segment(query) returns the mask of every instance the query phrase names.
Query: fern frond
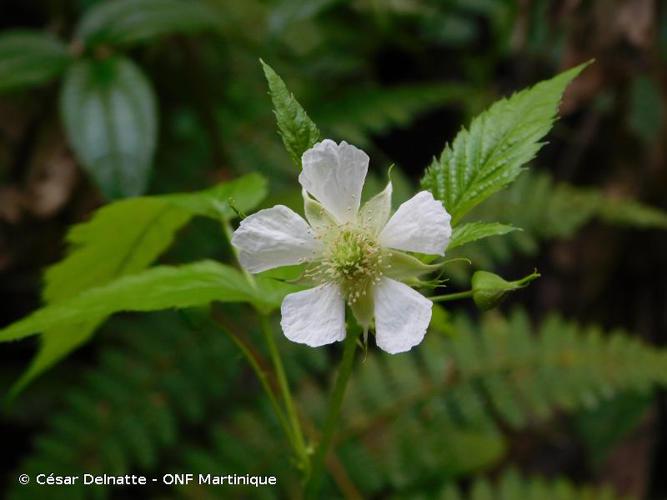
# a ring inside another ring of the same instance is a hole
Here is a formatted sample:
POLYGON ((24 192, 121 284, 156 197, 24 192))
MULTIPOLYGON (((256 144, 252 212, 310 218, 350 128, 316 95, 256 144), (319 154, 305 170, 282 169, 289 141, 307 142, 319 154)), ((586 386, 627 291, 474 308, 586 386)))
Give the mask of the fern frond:
MULTIPOLYGON (((392 419, 409 408, 435 399, 449 408, 456 421, 486 429, 496 427, 491 416, 495 412, 508 423, 518 428, 535 418, 547 418, 558 410, 574 411, 594 406, 600 401, 626 391, 647 392, 656 384, 667 385, 667 352, 651 347, 619 332, 606 335, 596 327, 585 328, 554 315, 548 317, 535 332, 525 313, 519 310, 512 313, 508 319, 491 314, 478 326, 461 314, 455 321, 455 337, 446 338, 430 334, 416 357, 400 356, 370 355, 359 368, 350 386, 349 403, 345 406, 347 430, 342 434, 350 436, 365 432, 384 419, 392 419)), ((322 399, 313 395, 311 390, 307 403, 316 417, 320 412, 313 402, 322 399)))
MULTIPOLYGON (((202 422, 210 409, 229 393, 239 369, 238 357, 234 347, 223 333, 209 329, 192 330, 176 312, 150 316, 130 325, 119 346, 103 351, 99 366, 86 374, 80 387, 69 392, 63 409, 51 418, 49 428, 36 438, 33 452, 19 467, 20 473, 28 473, 34 478, 39 472, 80 475, 83 471, 93 474, 127 474, 137 470, 150 471, 156 469, 166 451, 178 444, 184 428, 202 422)), ((8 496, 13 499, 31 499, 44 495, 44 486, 35 485, 33 480, 27 487, 17 483, 8 496)), ((80 485, 50 488, 51 493, 57 488, 65 498, 90 498, 91 487, 80 485)), ((96 497, 106 497, 110 491, 96 486, 96 497)))
MULTIPOLYGON (((352 488, 363 498, 391 491, 410 495, 427 485, 437 491, 441 484, 496 464, 504 455, 508 443, 498 424, 499 420, 517 429, 562 410, 575 412, 621 393, 649 391, 654 384, 667 384, 667 353, 616 332, 605 336, 597 328, 583 328, 553 315, 540 328, 534 329, 523 312, 514 312, 508 320, 490 314, 480 326, 461 315, 455 321, 455 335, 446 338, 431 333, 414 356, 392 356, 371 352, 356 368, 345 399, 334 453, 328 463, 329 477, 326 487, 333 497, 352 488)), ((279 450, 278 431, 270 423, 268 406, 260 402, 259 407, 241 409, 230 424, 219 426, 205 442, 187 446, 179 465, 183 471, 198 469, 212 473, 222 470, 280 474, 279 496, 290 496, 291 488, 298 488, 298 479, 279 450), (238 443, 243 443, 245 453, 237 453, 238 443)), ((318 437, 311 432, 325 419, 330 371, 324 352, 284 344, 290 380, 301 380, 298 398, 305 426, 314 440, 318 437)), ((214 498, 215 489, 185 488, 182 493, 189 498, 214 498)))
POLYGON ((325 102, 315 109, 314 115, 317 122, 335 137, 344 138, 350 142, 362 146, 368 143, 370 135, 384 132, 392 128, 407 125, 420 114, 441 105, 461 101, 469 97, 471 92, 469 88, 458 84, 423 84, 421 85, 407 85, 390 88, 370 88, 357 90, 325 102))
MULTIPOLYGON (((513 471, 508 471, 498 481, 492 482, 485 479, 478 479, 472 485, 468 493, 462 493, 459 488, 451 484, 444 488, 437 497, 442 500, 489 500, 493 499, 512 500, 541 499, 576 500, 630 500, 629 497, 616 494, 609 487, 589 486, 575 486, 569 480, 561 478, 557 479, 526 478, 513 471)), ((409 498, 420 498, 416 495, 409 498)))
POLYGON ((185 485, 178 489, 181 497, 191 499, 219 499, 227 493, 236 498, 256 498, 260 499, 291 498, 299 498, 299 478, 294 466, 288 458, 281 440, 277 438, 281 429, 267 424, 268 410, 264 412, 261 406, 254 411, 242 410, 236 412, 231 422, 224 426, 215 426, 205 438, 205 444, 200 443, 184 447, 178 458, 178 462, 174 470, 217 476, 231 474, 243 475, 250 474, 265 476, 270 475, 277 477, 276 487, 227 486, 200 484, 185 485))
MULTIPOLYGON (((529 171, 523 174, 507 189, 498 193, 473 210, 468 219, 482 221, 487 224, 498 221, 511 224, 523 230, 497 238, 491 238, 480 244, 473 242, 467 245, 464 250, 451 253, 464 255, 475 263, 475 267, 492 268, 498 264, 508 262, 514 254, 535 255, 542 240, 568 239, 586 224, 596 219, 614 225, 647 229, 667 229, 667 212, 630 199, 612 197, 595 188, 586 188, 555 182, 548 173, 529 171)), ((466 274, 454 266, 449 268, 454 278, 463 280, 466 274)))
POLYGON ((624 392, 646 393, 655 385, 667 384, 667 352, 644 344, 637 340, 620 332, 605 334, 597 327, 581 327, 552 314, 542 324, 535 335, 526 314, 521 311, 514 311, 507 320, 492 314, 477 327, 460 315, 457 322, 458 337, 450 342, 453 363, 450 367, 450 376, 461 381, 454 387, 472 386, 479 397, 484 398, 503 420, 517 428, 524 426, 533 418, 547 418, 557 410, 574 411, 583 408, 595 407, 599 402, 624 392))
POLYGON ((507 190, 498 194, 477 209, 472 215, 478 219, 509 221, 541 239, 568 238, 587 222, 594 218, 599 218, 609 223, 642 228, 667 229, 667 213, 630 199, 617 198, 606 195, 598 189, 578 187, 565 183, 555 183, 549 174, 542 172, 528 172, 523 175, 507 190))
MULTIPOLYGON (((338 454, 352 482, 370 494, 389 488, 398 491, 441 477, 453 478, 493 465, 503 456, 506 444, 497 424, 499 420, 517 430, 561 411, 576 412, 622 393, 647 393, 655 384, 667 385, 667 352, 651 347, 617 331, 605 336, 597 327, 586 328, 552 315, 537 329, 533 328, 524 312, 516 311, 507 320, 491 314, 478 326, 462 315, 455 322, 455 337, 445 338, 431 334, 414 356, 392 356, 371 353, 357 368, 349 386, 342 412, 343 424, 338 436, 338 454)), ((299 398, 302 406, 315 422, 322 422, 328 395, 318 383, 306 381, 299 398)))

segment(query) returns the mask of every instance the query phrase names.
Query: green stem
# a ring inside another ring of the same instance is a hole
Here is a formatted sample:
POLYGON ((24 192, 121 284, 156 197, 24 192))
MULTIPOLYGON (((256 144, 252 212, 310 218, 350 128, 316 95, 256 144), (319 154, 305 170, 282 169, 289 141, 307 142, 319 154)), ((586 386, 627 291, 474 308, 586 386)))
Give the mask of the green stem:
POLYGON ((357 335, 348 332, 345 342, 343 354, 338 373, 329 403, 327 416, 321 440, 317 448, 312 467, 312 473, 306 485, 305 498, 310 499, 317 498, 321 483, 325 462, 339 418, 342 404, 345 392, 353 367, 356 347, 357 335))
POLYGON ((292 435, 294 439, 294 444, 300 463, 299 465, 304 469, 305 474, 309 474, 309 466, 308 453, 306 448, 299 418, 294 405, 286 375, 280 354, 274 339, 272 329, 267 315, 260 314, 260 323, 263 336, 269 350, 276 374, 279 388, 281 392, 288 419, 292 429, 292 435))
MULTIPOLYGON (((260 327, 270 355, 283 401, 291 432, 289 434, 292 446, 297 456, 299 467, 303 469, 304 473, 304 477, 308 477, 310 470, 310 465, 308 452, 303 435, 299 418, 294 406, 293 400, 280 354, 275 342, 268 315, 258 311, 260 318, 260 327)), ((238 263, 239 260, 237 250, 231 244, 233 231, 228 221, 224 220, 222 226, 225 233, 238 263)), ((256 287, 256 282, 253 276, 239 265, 246 278, 251 286, 256 287)))
POLYGON ((473 293, 473 290, 469 290, 467 291, 430 297, 427 298, 433 302, 444 302, 468 298, 472 297, 473 293))
POLYGON ((269 399, 273 409, 286 436, 291 445, 296 448, 294 444, 294 439, 290 425, 277 399, 273 389, 270 384, 266 373, 262 368, 256 358, 248 347, 236 335, 224 328, 221 329, 227 334, 240 350, 255 373, 269 399))
POLYGON ((534 272, 530 274, 519 280, 512 282, 513 283, 519 287, 524 287, 531 282, 541 277, 541 274, 536 271, 538 270, 534 270, 534 272))

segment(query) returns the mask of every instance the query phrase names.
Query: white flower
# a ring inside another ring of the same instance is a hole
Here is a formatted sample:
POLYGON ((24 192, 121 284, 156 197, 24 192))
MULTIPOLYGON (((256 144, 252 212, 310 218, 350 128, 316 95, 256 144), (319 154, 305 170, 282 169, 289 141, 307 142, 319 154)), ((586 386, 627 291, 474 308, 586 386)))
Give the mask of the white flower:
POLYGON ((256 273, 277 267, 306 263, 306 276, 315 286, 310 289, 286 295, 283 302, 281 326, 288 340, 316 347, 345 339, 345 303, 349 305, 360 324, 368 331, 374 317, 376 344, 388 353, 406 352, 422 341, 431 318, 432 302, 404 283, 416 283, 417 276, 432 269, 405 251, 442 256, 451 236, 450 216, 430 192, 422 191, 401 205, 390 219, 392 186, 390 181, 385 189, 360 208, 361 194, 369 163, 368 154, 345 142, 337 143, 327 139, 305 152, 302 158, 303 169, 298 179, 303 189, 306 220, 282 204, 262 210, 244 219, 233 235, 232 243, 239 251, 240 262, 249 272, 256 273))

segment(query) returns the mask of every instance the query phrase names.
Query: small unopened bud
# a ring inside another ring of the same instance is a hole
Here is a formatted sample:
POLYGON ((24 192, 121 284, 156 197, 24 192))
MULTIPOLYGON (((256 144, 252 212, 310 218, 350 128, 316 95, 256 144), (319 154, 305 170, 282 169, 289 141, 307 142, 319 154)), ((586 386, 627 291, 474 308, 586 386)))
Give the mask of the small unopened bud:
POLYGON ((529 275, 519 280, 510 282, 493 273, 482 271, 478 271, 474 273, 471 281, 472 285, 473 299, 477 307, 481 310, 488 310, 493 308, 500 304, 508 294, 524 286, 541 276, 536 271, 529 275))

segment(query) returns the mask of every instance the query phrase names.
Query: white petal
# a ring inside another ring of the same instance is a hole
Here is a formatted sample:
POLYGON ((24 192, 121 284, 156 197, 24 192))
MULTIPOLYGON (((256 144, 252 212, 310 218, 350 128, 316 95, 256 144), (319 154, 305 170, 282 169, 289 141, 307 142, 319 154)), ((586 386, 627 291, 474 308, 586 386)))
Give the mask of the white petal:
POLYGON ((242 220, 240 225, 232 237, 232 245, 239 250, 239 259, 243 267, 250 272, 255 273, 282 266, 297 264, 315 258, 321 252, 321 243, 315 238, 311 229, 303 218, 287 207, 280 205, 267 209, 261 210, 242 220))
POLYGON ((359 217, 362 225, 370 230, 375 234, 378 234, 386 224, 391 211, 391 203, 393 186, 390 180, 384 190, 365 203, 360 212, 359 217))
POLYGON ((338 145, 334 141, 326 139, 305 152, 302 157, 303 168, 299 178, 301 185, 319 201, 327 210, 333 214, 340 223, 351 221, 357 214, 360 204, 361 194, 368 168, 369 158, 365 152, 343 141, 338 145))
POLYGON ((450 221, 451 217, 444 208, 441 202, 435 200, 429 191, 421 191, 409 200, 401 204, 382 231, 379 236, 379 242, 383 246, 400 250, 431 254, 443 255, 452 233, 450 221))
POLYGON ((432 302, 405 284, 388 278, 382 278, 374 290, 376 343, 379 347, 390 354, 394 354, 407 351, 422 341, 430 321, 432 312, 432 302))
POLYGON ((286 337, 293 342, 302 343, 312 347, 318 347, 338 341, 342 341, 345 337, 345 302, 338 286, 334 284, 324 284, 311 289, 290 294, 284 298, 281 308, 282 317, 281 326, 286 337))

